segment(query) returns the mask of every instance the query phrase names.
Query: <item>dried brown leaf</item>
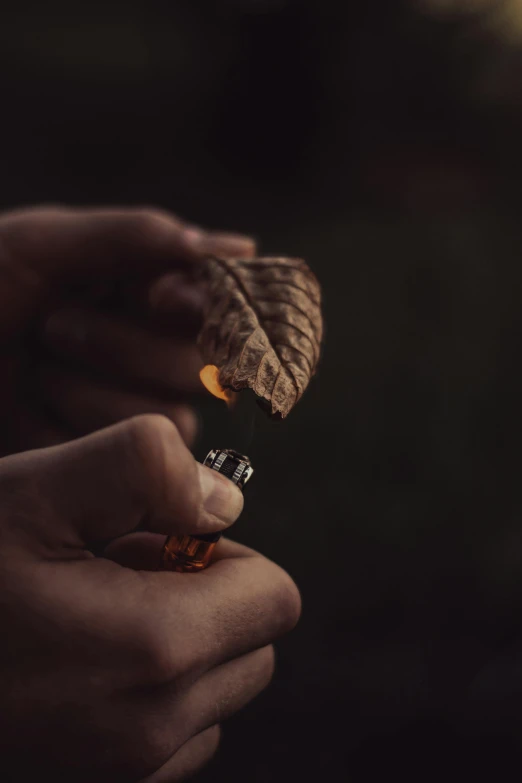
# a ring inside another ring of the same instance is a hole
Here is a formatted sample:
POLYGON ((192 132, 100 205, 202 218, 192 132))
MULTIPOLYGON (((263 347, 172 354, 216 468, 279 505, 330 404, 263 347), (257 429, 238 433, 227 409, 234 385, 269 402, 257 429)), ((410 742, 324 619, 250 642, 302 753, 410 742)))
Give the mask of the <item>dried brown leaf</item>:
POLYGON ((268 404, 271 414, 285 417, 301 397, 315 371, 319 360, 323 330, 320 287, 314 274, 303 260, 283 258, 258 258, 249 260, 227 259, 211 259, 208 263, 209 287, 209 304, 199 339, 199 345, 205 363, 219 367, 219 380, 222 386, 238 391, 249 387, 268 404))

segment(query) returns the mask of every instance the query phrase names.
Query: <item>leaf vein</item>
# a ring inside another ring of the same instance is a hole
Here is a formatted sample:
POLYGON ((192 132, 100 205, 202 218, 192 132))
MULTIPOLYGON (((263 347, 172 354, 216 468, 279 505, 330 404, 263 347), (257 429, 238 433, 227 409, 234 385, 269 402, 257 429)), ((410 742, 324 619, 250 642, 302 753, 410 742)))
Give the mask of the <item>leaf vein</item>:
POLYGON ((315 332, 315 326, 308 313, 296 304, 290 301, 277 298, 270 297, 264 296, 259 296, 261 297, 256 297, 256 301, 261 302, 271 302, 280 304, 284 304, 293 307, 297 311, 307 318, 307 319, 315 332))
POLYGON ((288 343, 278 342, 275 347, 284 347, 289 348, 300 354, 306 360, 310 373, 311 377, 314 373, 313 368, 309 358, 301 349, 288 343))
POLYGON ((309 341, 311 345, 313 350, 313 354, 314 362, 315 363, 317 359, 316 352, 316 345, 312 339, 308 334, 298 327, 288 322, 283 320, 276 317, 267 317, 263 319, 263 323, 269 322, 272 323, 276 323, 293 329, 305 337, 309 341))
MULTIPOLYGON (((285 286, 291 288, 300 292, 307 296, 310 300, 315 306, 320 307, 321 305, 320 301, 315 299, 311 294, 309 290, 302 287, 291 281, 281 281, 269 281, 267 284, 277 286, 285 286)), ((262 284, 256 281, 256 285, 262 286, 262 284)), ((275 299, 272 301, 280 301, 275 299)), ((258 298, 256 296, 256 301, 258 298)))

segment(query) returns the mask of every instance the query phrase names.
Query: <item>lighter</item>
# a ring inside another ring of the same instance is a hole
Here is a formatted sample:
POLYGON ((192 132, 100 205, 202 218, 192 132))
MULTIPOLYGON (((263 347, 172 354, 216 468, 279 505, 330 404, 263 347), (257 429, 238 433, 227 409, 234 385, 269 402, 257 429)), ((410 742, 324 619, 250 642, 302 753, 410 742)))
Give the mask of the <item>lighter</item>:
MULTIPOLYGON (((176 535, 168 537, 163 548, 162 561, 163 570, 182 572, 196 572, 202 570, 209 564, 212 553, 221 535, 219 532, 203 535, 176 535)), ((248 457, 230 449, 211 450, 202 464, 225 475, 242 490, 254 472, 248 457)))

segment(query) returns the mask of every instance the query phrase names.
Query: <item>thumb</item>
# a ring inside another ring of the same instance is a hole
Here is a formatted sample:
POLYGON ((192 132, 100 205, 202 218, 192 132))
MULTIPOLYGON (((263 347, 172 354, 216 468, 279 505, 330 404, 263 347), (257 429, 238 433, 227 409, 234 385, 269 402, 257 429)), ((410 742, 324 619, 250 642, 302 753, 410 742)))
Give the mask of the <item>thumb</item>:
MULTIPOLYGON (((52 520, 52 535, 70 547, 106 542, 139 528, 164 535, 205 533, 223 530, 235 521, 242 510, 243 500, 240 490, 226 478, 195 461, 172 421, 162 416, 146 415, 133 418, 70 443, 31 453, 39 456, 32 469, 38 472, 39 495, 46 510, 46 521, 52 520)), ((31 460, 25 459, 26 470, 31 468, 31 460)), ((47 526, 45 535, 48 541, 50 531, 47 526)))

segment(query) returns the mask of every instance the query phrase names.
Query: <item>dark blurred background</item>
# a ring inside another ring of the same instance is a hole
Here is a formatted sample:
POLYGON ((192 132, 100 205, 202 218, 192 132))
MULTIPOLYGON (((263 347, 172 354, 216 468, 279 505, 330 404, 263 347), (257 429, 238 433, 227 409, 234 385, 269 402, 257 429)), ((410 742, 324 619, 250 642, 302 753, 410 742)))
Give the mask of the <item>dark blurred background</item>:
MULTIPOLYGON (((286 422, 275 424, 257 414, 254 437, 245 444, 258 472, 248 491, 246 513, 233 534, 286 567, 302 589, 304 610, 300 626, 278 646, 278 671, 271 689, 227 725, 217 758, 197 781, 233 783, 325 779, 367 783, 389 776, 415 781, 478 779, 519 780, 522 767, 522 584, 521 417, 522 269, 521 260, 522 2, 515 0, 423 0, 337 3, 332 0, 163 0, 59 4, 35 1, 3 5, 0 17, 1 103, 0 197, 3 208, 48 201, 75 204, 156 204, 206 226, 248 232, 258 237, 262 254, 301 255, 310 262, 323 284, 327 330, 324 359, 310 390, 286 422)), ((201 409, 205 425, 196 452, 200 458, 227 433, 228 413, 211 403, 201 409)))

